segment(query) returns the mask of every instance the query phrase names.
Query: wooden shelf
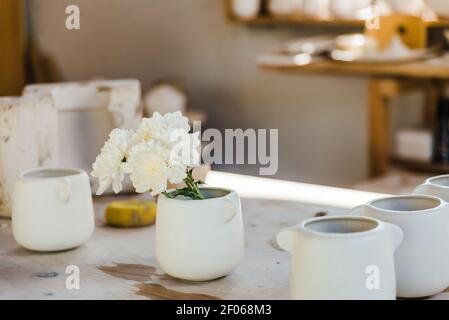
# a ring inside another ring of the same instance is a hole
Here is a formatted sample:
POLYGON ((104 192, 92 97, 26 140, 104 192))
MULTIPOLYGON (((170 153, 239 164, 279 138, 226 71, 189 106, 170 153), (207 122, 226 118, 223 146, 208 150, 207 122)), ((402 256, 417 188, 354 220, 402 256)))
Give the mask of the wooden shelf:
MULTIPOLYGON (((251 25, 282 25, 282 24, 328 26, 353 27, 363 28, 365 24, 365 20, 347 20, 331 18, 327 19, 320 19, 297 15, 279 16, 260 15, 254 18, 241 18, 229 13, 228 16, 229 20, 239 23, 251 25)), ((438 28, 449 27, 449 19, 439 19, 425 22, 426 26, 430 28, 438 28)))
POLYGON ((329 26, 336 26, 357 27, 362 28, 366 22, 363 20, 352 20, 330 19, 318 19, 302 16, 295 15, 293 16, 259 16, 255 18, 245 19, 230 15, 230 20, 232 21, 252 25, 250 24, 259 25, 276 25, 289 24, 306 25, 329 26))
POLYGON ((318 60, 306 65, 279 65, 259 63, 259 66, 265 69, 270 69, 279 71, 309 74, 328 74, 350 76, 354 76, 385 77, 389 78, 394 77, 425 79, 438 79, 449 80, 449 63, 443 64, 440 60, 445 58, 449 62, 449 58, 436 57, 431 59, 404 63, 388 64, 372 64, 352 63, 338 62, 326 59, 318 60))
POLYGON ((398 167, 410 170, 425 172, 437 174, 445 174, 449 173, 449 164, 442 164, 426 162, 422 161, 412 160, 405 159, 393 158, 391 163, 396 167, 398 167))

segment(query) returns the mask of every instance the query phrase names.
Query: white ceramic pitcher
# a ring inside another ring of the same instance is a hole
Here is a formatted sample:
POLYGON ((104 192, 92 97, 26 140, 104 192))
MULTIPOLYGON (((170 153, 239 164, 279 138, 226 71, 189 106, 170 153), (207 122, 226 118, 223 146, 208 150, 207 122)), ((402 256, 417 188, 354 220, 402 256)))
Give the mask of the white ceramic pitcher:
POLYGON ((277 239, 279 246, 291 254, 291 295, 293 299, 315 299, 319 300, 328 299, 346 299, 350 300, 361 299, 396 299, 396 286, 394 264, 394 252, 402 240, 402 231, 397 226, 374 219, 365 217, 341 216, 331 216, 329 217, 309 219, 294 227, 283 230, 278 234, 277 239))
POLYGON ((424 195, 407 195, 405 196, 388 197, 374 200, 353 209, 352 213, 375 218, 383 221, 392 223, 400 227, 404 233, 404 240, 395 255, 395 259, 397 283, 397 296, 405 298, 415 298, 429 296, 439 293, 449 286, 449 204, 440 198, 424 195))
POLYGON ((196 200, 177 198, 171 199, 163 195, 158 197, 156 227, 156 257, 163 271, 176 278, 194 281, 203 281, 215 279, 229 274, 239 265, 244 253, 244 235, 240 199, 236 192, 230 190, 206 187, 201 189, 206 199, 202 200, 196 200))

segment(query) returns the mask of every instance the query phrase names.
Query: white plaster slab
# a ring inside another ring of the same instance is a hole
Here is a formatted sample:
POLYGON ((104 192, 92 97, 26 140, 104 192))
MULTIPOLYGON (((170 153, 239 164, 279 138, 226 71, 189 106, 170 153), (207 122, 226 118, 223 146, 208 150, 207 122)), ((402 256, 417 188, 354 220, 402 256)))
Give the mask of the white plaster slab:
POLYGON ((57 112, 50 99, 35 99, 31 97, 13 97, 9 98, 0 98, 0 215, 9 217, 11 214, 11 199, 13 186, 15 180, 22 171, 33 169, 40 167, 48 167, 57 165, 59 156, 58 147, 58 135, 57 112))

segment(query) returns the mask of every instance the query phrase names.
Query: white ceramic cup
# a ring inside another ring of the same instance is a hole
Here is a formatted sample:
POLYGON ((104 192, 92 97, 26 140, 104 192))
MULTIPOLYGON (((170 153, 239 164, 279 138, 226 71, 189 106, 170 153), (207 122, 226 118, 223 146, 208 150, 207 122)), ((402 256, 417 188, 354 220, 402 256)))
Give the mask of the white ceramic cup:
POLYGON ((342 19, 355 19, 359 18, 360 12, 363 10, 367 11, 371 4, 371 0, 331 0, 330 7, 332 14, 336 17, 342 19))
POLYGON ((439 176, 432 177, 428 179, 422 184, 415 189, 413 193, 416 194, 423 194, 430 195, 441 198, 447 202, 449 202, 449 175, 441 175, 439 176))
POLYGON ((407 15, 417 16, 421 16, 425 8, 425 4, 424 0, 389 0, 389 2, 394 11, 400 14, 407 15))
POLYGON ((303 0, 270 0, 268 3, 268 8, 270 13, 274 15, 284 15, 301 14, 302 12, 303 4, 303 0))
POLYGON ((329 17, 330 13, 330 0, 303 0, 303 14, 310 17, 320 19, 320 18, 324 19, 329 17))
POLYGON ((238 194, 234 191, 215 188, 201 188, 206 198, 205 200, 177 199, 170 199, 163 195, 159 195, 157 207, 158 214, 156 221, 156 258, 163 271, 176 278, 194 281, 203 281, 215 279, 229 274, 239 265, 244 253, 244 235, 240 200, 238 194))
POLYGON ((15 240, 22 246, 28 249, 38 251, 59 251, 76 247, 86 242, 94 232, 94 213, 89 178, 84 171, 76 169, 64 169, 39 169, 22 173, 14 185, 12 209, 12 229, 15 240))
POLYGON ((371 300, 376 299, 391 300, 396 298, 396 287, 394 261, 394 252, 403 239, 402 231, 397 226, 371 218, 347 216, 331 216, 329 217, 309 219, 292 228, 285 229, 278 234, 277 241, 280 247, 291 254, 291 295, 293 299, 346 300, 371 300))
POLYGON ((392 223, 400 227, 404 233, 404 240, 395 255, 397 286, 397 296, 405 298, 414 298, 430 296, 438 293, 449 287, 449 204, 440 198, 424 195, 408 195, 404 196, 388 197, 374 200, 353 209, 353 214, 376 218, 383 221, 392 223))
POLYGON ((257 17, 260 11, 261 7, 261 0, 232 0, 231 5, 231 9, 234 15, 241 18, 246 19, 254 18, 257 17))

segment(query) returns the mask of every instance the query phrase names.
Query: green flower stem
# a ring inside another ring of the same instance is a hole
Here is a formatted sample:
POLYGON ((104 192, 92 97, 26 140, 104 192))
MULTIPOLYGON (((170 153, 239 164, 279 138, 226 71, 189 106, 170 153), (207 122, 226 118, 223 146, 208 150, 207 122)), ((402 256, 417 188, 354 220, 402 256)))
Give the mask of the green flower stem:
POLYGON ((187 171, 187 175, 185 179, 183 181, 186 185, 187 186, 183 188, 179 188, 172 192, 162 192, 162 194, 169 198, 173 199, 174 198, 179 195, 185 196, 190 198, 194 200, 200 200, 204 199, 204 196, 201 191, 199 187, 199 185, 204 183, 201 181, 195 181, 192 174, 193 170, 194 169, 191 169, 187 171))

